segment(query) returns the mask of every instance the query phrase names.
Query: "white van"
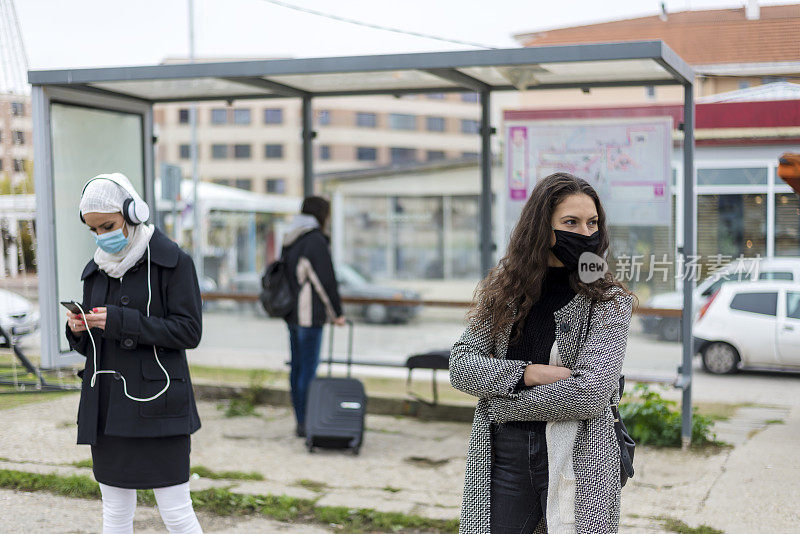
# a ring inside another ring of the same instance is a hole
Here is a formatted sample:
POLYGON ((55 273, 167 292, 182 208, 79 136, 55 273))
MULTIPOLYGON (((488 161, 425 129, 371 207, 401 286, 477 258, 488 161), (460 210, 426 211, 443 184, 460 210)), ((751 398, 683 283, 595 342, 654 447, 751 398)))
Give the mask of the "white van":
MULTIPOLYGON (((752 280, 756 281, 779 280, 800 282, 800 257, 779 257, 777 258, 749 258, 733 261, 721 267, 710 276, 697 285, 693 294, 693 306, 696 311, 703 306, 714 292, 724 283, 732 281, 745 281, 752 280)), ((656 333, 660 339, 670 341, 677 341, 681 339, 680 317, 641 316, 643 330, 648 333, 656 333)), ((644 303, 644 307, 667 309, 683 309, 683 294, 681 290, 654 295, 644 303)))
POLYGON ((758 368, 791 370, 800 371, 800 282, 765 281, 760 283, 746 282, 727 282, 719 287, 700 311, 693 326, 694 350, 702 355, 703 367, 709 372, 716 374, 732 373, 740 368, 758 368))

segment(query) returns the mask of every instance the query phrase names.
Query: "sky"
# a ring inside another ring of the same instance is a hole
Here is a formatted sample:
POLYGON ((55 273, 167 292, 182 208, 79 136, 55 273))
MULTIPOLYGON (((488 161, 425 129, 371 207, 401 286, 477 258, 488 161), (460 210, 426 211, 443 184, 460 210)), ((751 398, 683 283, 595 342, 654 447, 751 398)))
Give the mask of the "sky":
MULTIPOLYGON (((189 57, 188 0, 15 0, 30 69, 45 69, 157 64, 167 57, 189 57)), ((369 23, 499 47, 519 47, 512 36, 516 33, 658 14, 660 0, 489 0, 284 0, 291 4, 369 23)), ((365 28, 298 12, 261 0, 194 0, 196 57, 238 58, 315 57, 471 49, 476 48, 365 28)), ((666 0, 667 11, 741 7, 747 0, 666 0)), ((760 6, 792 2, 760 0, 760 6)))

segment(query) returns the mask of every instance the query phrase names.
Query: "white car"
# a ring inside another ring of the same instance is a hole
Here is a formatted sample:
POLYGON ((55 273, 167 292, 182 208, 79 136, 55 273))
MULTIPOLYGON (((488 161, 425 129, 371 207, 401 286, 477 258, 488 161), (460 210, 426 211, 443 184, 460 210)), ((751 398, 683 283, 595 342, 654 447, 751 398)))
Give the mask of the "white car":
MULTIPOLYGON (((35 310, 33 305, 30 301, 15 293, 5 290, 0 289, 0 325, 3 331, 7 332, 12 338, 15 338, 35 332, 39 327, 39 313, 35 310)), ((0 343, 4 345, 7 341, 4 336, 0 333, 0 343)))
MULTIPOLYGON (((724 283, 731 281, 747 281, 753 279, 758 281, 775 280, 800 281, 800 257, 778 257, 776 258, 748 259, 732 261, 719 268, 710 276, 697 285, 693 294, 693 306, 695 310, 700 309, 708 300, 713 293, 724 283)), ((641 320, 644 331, 650 333, 657 333, 660 339, 670 341, 677 341, 681 339, 680 317, 643 316, 641 320)), ((644 307, 668 309, 683 309, 683 291, 674 291, 655 295, 645 302, 644 307)))
POLYGON ((735 373, 739 368, 779 369, 800 371, 800 282, 765 281, 760 283, 746 282, 729 282, 722 285, 700 311, 693 327, 694 349, 701 354, 704 369, 715 374, 735 373))

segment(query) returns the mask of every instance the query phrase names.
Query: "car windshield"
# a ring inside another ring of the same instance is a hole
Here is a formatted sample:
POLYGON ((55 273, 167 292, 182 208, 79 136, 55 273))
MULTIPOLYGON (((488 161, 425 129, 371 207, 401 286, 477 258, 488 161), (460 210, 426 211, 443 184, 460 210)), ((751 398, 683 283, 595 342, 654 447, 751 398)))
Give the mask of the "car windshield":
POLYGON ((344 285, 359 286, 367 285, 371 282, 369 278, 358 271, 353 267, 349 265, 342 265, 337 268, 336 274, 338 281, 344 285))

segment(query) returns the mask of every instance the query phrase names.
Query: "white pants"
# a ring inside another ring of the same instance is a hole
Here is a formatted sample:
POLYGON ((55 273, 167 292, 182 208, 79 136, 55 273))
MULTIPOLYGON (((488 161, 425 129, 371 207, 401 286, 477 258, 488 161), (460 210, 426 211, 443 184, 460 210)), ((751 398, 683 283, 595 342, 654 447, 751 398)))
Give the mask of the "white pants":
MULTIPOLYGON (((160 514, 169 533, 194 534, 203 534, 193 509, 189 489, 189 482, 178 485, 154 489, 155 496, 160 514)), ((133 534, 133 522, 137 499, 136 490, 110 486, 100 483, 103 507, 103 534, 133 534)))

